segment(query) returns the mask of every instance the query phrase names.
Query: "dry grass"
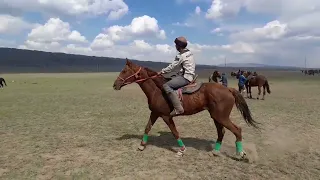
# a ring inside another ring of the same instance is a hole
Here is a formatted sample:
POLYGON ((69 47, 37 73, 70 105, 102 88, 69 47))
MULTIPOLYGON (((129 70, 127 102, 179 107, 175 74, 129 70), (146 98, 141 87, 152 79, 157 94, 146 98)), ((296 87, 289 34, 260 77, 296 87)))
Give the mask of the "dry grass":
MULTIPOLYGON (((251 163, 238 162, 226 157, 211 157, 208 152, 210 144, 217 138, 216 130, 213 122, 206 111, 193 116, 176 118, 177 127, 187 148, 187 154, 182 158, 176 158, 172 148, 178 146, 164 122, 159 119, 151 131, 147 149, 143 152, 136 151, 141 139, 149 114, 146 98, 136 85, 127 86, 120 91, 114 91, 111 87, 116 74, 112 73, 103 73, 99 74, 37 74, 3 75, 7 81, 8 86, 0 90, 0 179, 135 179, 233 179, 318 179, 320 175, 320 146, 319 142, 320 132, 319 110, 320 102, 319 88, 320 84, 313 80, 307 81, 300 81, 270 80, 272 95, 267 95, 265 101, 247 100, 255 119, 262 124, 263 130, 260 132, 246 125, 235 107, 232 116, 234 122, 243 128, 244 147, 255 161, 251 163)), ((222 147, 222 151, 230 155, 235 153, 234 135, 227 131, 222 147)), ((236 83, 230 79, 232 87, 236 87, 236 83)), ((253 88, 253 96, 256 96, 257 88, 253 88)))

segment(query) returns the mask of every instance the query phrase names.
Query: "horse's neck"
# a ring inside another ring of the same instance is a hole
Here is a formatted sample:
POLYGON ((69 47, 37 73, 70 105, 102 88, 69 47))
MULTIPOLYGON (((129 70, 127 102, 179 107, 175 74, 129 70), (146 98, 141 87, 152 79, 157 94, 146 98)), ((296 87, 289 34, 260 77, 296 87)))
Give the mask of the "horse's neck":
POLYGON ((217 76, 213 76, 213 81, 217 82, 217 76))
POLYGON ((139 84, 139 85, 141 88, 143 92, 144 92, 148 99, 152 98, 156 92, 156 91, 160 90, 159 89, 155 83, 152 79, 148 79, 140 83, 139 84))

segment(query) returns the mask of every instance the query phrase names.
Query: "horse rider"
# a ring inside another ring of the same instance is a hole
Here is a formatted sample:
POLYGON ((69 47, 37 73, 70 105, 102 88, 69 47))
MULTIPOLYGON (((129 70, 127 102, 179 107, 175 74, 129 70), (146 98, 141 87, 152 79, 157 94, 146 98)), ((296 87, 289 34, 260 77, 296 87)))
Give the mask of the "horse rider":
POLYGON ((194 80, 195 76, 195 63, 193 54, 190 50, 186 48, 188 43, 187 44, 187 40, 185 37, 179 36, 181 37, 177 37, 174 41, 176 49, 179 53, 176 56, 173 62, 165 68, 164 68, 157 74, 165 74, 170 72, 174 69, 178 67, 181 67, 180 71, 181 73, 164 84, 163 87, 164 90, 170 99, 173 106, 174 106, 174 110, 169 114, 172 116, 182 114, 184 113, 184 109, 180 100, 177 93, 176 94, 174 90, 176 90, 182 87, 187 85, 194 80))
POLYGON ((239 92, 243 93, 242 92, 243 89, 244 91, 244 87, 246 80, 247 82, 247 78, 243 75, 243 72, 241 72, 238 80, 238 84, 239 92))
POLYGON ((220 82, 221 82, 223 86, 228 87, 228 81, 225 73, 223 71, 221 78, 220 82))

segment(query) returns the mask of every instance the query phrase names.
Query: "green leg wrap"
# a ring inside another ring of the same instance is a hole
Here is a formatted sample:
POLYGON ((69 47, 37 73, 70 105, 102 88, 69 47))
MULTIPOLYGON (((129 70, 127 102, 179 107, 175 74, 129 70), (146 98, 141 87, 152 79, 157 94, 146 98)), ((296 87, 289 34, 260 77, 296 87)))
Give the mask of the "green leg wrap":
POLYGON ((220 151, 222 142, 218 142, 218 140, 215 144, 215 146, 214 150, 216 151, 220 151))
POLYGON ((242 141, 241 143, 241 141, 237 141, 236 144, 236 151, 239 153, 243 151, 242 141))
POLYGON ((184 147, 185 146, 181 139, 179 139, 181 138, 177 139, 178 144, 180 147, 184 147))
POLYGON ((148 136, 149 135, 145 134, 144 133, 142 141, 146 143, 148 140, 148 136))

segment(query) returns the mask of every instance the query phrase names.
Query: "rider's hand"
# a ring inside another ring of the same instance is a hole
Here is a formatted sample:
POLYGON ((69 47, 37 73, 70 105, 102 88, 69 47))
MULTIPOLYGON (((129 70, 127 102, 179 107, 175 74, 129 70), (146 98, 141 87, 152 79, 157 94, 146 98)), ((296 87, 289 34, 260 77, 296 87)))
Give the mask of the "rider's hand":
POLYGON ((163 73, 160 71, 156 74, 161 75, 163 73))

